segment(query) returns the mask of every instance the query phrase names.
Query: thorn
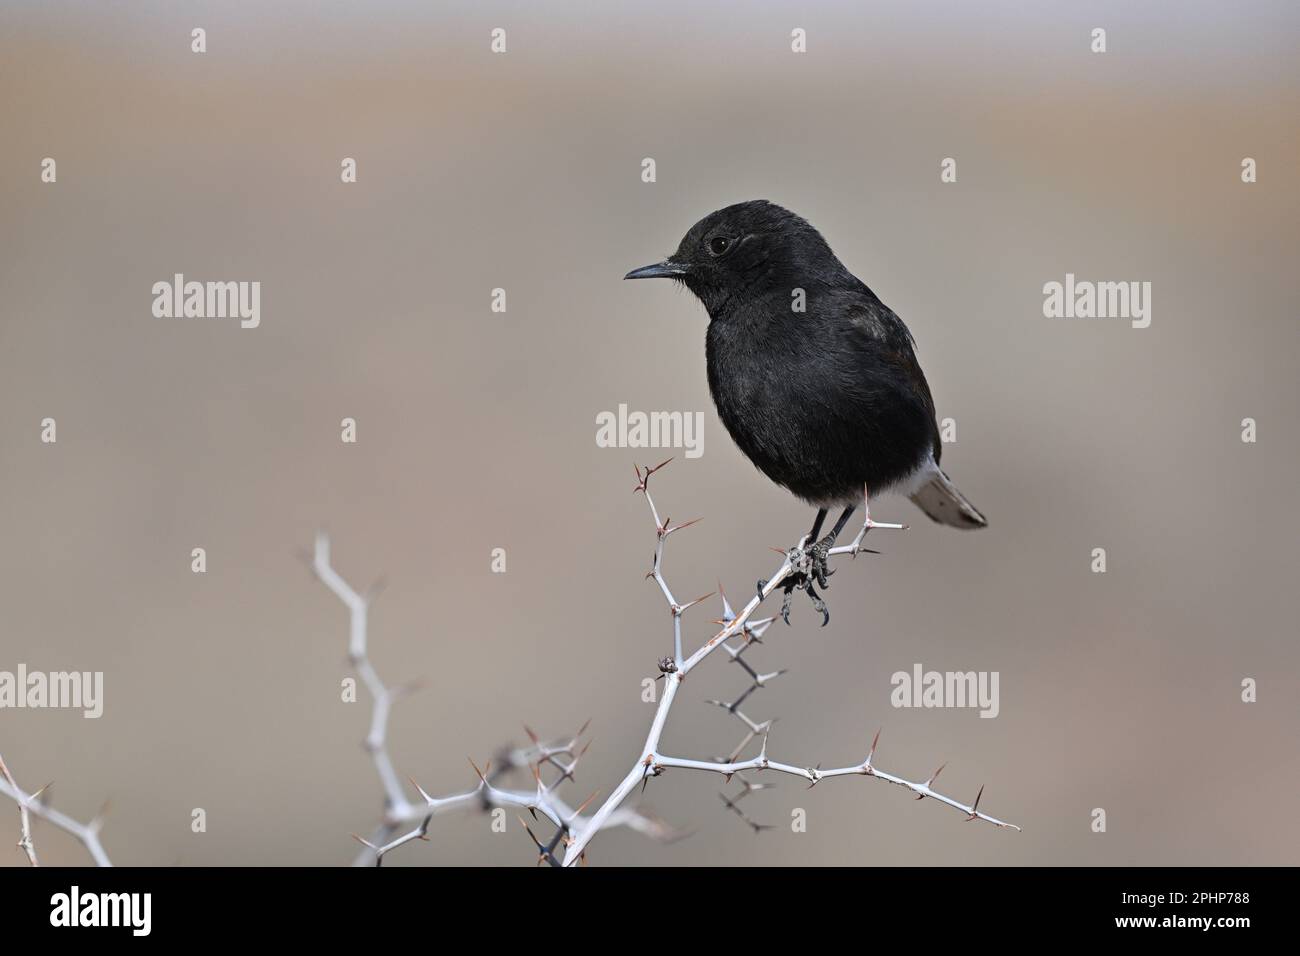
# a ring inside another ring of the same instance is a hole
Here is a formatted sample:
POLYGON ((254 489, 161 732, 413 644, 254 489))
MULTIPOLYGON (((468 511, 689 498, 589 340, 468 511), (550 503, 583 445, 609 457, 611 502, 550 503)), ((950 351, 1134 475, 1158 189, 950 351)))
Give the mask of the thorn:
POLYGON ((877 730, 872 742, 869 753, 863 766, 866 771, 870 772, 873 758, 881 732, 883 728, 877 730))
POLYGON ((434 800, 430 796, 416 781, 413 777, 408 776, 409 782, 415 787, 427 804, 431 804, 434 800))
POLYGON ((685 611, 698 604, 709 597, 715 592, 709 592, 709 593, 690 601, 683 605, 674 605, 672 609, 674 616, 681 616, 685 611))
POLYGON ((541 743, 540 739, 536 733, 525 723, 523 727, 527 735, 534 745, 540 745, 541 743))
POLYGON ((735 616, 734 610, 731 606, 726 595, 720 580, 717 583, 717 592, 721 597, 723 605, 723 620, 711 622, 724 626, 734 620, 735 616))
POLYGON ((516 817, 525 830, 532 841, 538 849, 543 851, 538 861, 539 865, 545 858, 545 845, 539 841, 522 816, 516 817))
POLYGON ((967 818, 967 822, 977 819, 979 815, 977 810, 980 799, 981 799, 984 786, 982 785, 972 806, 971 811, 967 818))
MULTIPOLYGON (((486 778, 484 770, 480 770, 473 760, 473 759, 467 757, 483 785, 486 786, 490 786, 486 778)), ((490 760, 485 767, 490 768, 490 760)))
MULTIPOLYGON (((90 828, 97 830, 101 827, 112 806, 111 801, 106 800, 101 806, 89 824, 90 828)), ((48 788, 52 784, 46 784, 48 788)))
MULTIPOLYGON (((946 765, 946 762, 940 766, 922 786, 928 790, 930 786, 942 771, 946 765)), ((923 799, 926 794, 921 792, 917 797, 918 800, 923 799)))

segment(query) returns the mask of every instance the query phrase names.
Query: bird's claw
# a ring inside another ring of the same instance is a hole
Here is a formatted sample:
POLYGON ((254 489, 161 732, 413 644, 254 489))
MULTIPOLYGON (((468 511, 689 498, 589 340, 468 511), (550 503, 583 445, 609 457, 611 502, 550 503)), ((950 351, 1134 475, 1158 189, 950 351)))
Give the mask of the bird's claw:
POLYGON ((825 627, 829 622, 830 615, 824 600, 816 593, 811 582, 808 582, 805 588, 812 602, 814 610, 822 614, 823 618, 822 627, 825 627))
MULTIPOLYGON (((807 592, 815 610, 823 615, 823 628, 829 621, 829 613, 825 603, 814 587, 828 588, 828 579, 834 572, 826 566, 833 540, 828 537, 807 548, 794 547, 785 553, 791 572, 782 586, 783 598, 780 615, 785 624, 790 625, 789 615, 793 592, 798 589, 807 592)), ((761 599, 767 581, 759 581, 758 593, 761 599)))

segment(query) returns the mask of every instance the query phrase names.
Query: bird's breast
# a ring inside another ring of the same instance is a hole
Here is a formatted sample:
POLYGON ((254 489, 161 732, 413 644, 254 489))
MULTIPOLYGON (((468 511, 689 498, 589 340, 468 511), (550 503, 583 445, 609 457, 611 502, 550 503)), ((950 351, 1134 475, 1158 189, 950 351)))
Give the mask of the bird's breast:
POLYGON ((930 446, 934 416, 870 338, 850 334, 811 315, 798 323, 774 311, 753 321, 711 322, 707 338, 707 366, 710 391, 722 423, 743 454, 768 477, 810 502, 855 499, 865 485, 875 491, 893 486, 913 471, 930 446))

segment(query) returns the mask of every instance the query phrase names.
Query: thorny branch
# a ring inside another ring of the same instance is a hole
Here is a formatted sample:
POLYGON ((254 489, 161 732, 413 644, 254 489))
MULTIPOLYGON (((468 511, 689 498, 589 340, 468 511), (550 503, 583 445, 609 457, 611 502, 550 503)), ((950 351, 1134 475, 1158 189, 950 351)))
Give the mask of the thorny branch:
MULTIPOLYGON (((744 657, 775 619, 751 620, 760 603, 803 567, 805 540, 783 555, 782 565, 737 614, 723 593, 722 629, 689 656, 683 649, 682 620, 684 613, 711 595, 679 603, 661 571, 667 538, 696 523, 698 519, 675 525, 662 518, 649 491, 649 478, 669 462, 637 471, 636 492, 644 493, 655 525, 657 540, 649 578, 653 578, 670 609, 673 627, 673 655, 658 662, 665 685, 642 752, 633 768, 593 814, 584 814, 598 795, 594 793, 574 809, 558 796, 558 789, 574 779, 574 770, 591 741, 578 748, 587 724, 569 739, 547 742, 525 726, 531 744, 522 748, 506 748, 482 769, 472 763, 478 782, 471 790, 449 796, 433 797, 412 780, 420 799, 408 798, 386 749, 386 729, 391 703, 406 688, 390 689, 378 676, 367 653, 367 610, 373 593, 364 596, 354 591, 331 566, 328 537, 319 533, 310 563, 316 576, 348 607, 351 617, 350 659, 374 700, 367 746, 385 792, 384 817, 369 838, 355 837, 364 847, 355 865, 381 865, 386 854, 409 842, 426 839, 431 817, 456 809, 520 808, 549 821, 555 830, 543 841, 524 823, 541 865, 568 866, 584 861, 588 843, 602 830, 622 825, 666 843, 684 836, 643 810, 622 806, 634 789, 671 768, 712 771, 729 780, 739 774, 742 790, 737 796, 720 795, 726 807, 756 831, 770 828, 755 822, 739 806, 740 800, 772 784, 751 781, 742 774, 758 771, 773 771, 803 778, 813 787, 823 779, 840 776, 868 776, 907 788, 921 800, 927 797, 966 813, 966 818, 1016 830, 1020 829, 978 810, 983 787, 970 806, 942 794, 932 787, 943 766, 924 781, 911 781, 879 769, 874 762, 879 732, 863 762, 830 770, 779 762, 767 756, 772 721, 754 721, 739 708, 746 699, 785 671, 761 673, 744 657), (751 684, 734 702, 709 701, 737 717, 746 727, 746 735, 728 757, 700 760, 661 754, 658 745, 677 693, 686 675, 719 647, 750 676, 751 684), (499 785, 508 775, 529 768, 533 786, 527 790, 499 785), (740 759, 753 740, 761 740, 758 754, 740 759)), ((870 529, 902 527, 872 521, 869 513, 852 543, 831 549, 830 556, 856 555, 870 529)))
MULTIPOLYGON (((784 554, 782 564, 737 614, 723 593, 722 629, 687 657, 683 650, 682 619, 685 612, 711 595, 679 604, 661 572, 666 539, 697 521, 674 525, 661 517, 649 491, 649 478, 669 462, 637 471, 636 491, 645 495, 656 528, 657 542, 650 572, 670 609, 673 626, 673 654, 658 663, 665 685, 641 755, 632 769, 594 813, 584 815, 597 796, 595 792, 574 809, 557 792, 570 781, 591 740, 578 747, 588 724, 566 740, 545 741, 525 726, 530 746, 504 749, 481 770, 471 760, 478 782, 469 791, 435 798, 411 779, 419 799, 410 798, 398 777, 387 749, 387 724, 393 703, 418 685, 389 686, 382 681, 368 656, 368 609, 378 589, 357 593, 331 565, 328 536, 318 533, 313 554, 307 558, 312 571, 348 609, 350 617, 349 660, 372 697, 370 728, 364 742, 384 791, 383 817, 368 839, 353 835, 364 847, 353 865, 381 865, 387 853, 414 840, 426 840, 431 818, 451 810, 515 807, 546 818, 556 828, 545 842, 523 824, 538 853, 538 862, 561 867, 585 861, 586 846, 603 829, 622 826, 666 843, 685 836, 643 809, 622 807, 635 787, 673 767, 714 772, 727 778, 753 771, 775 771, 808 780, 810 786, 836 776, 868 776, 904 787, 921 799, 928 797, 996 827, 1021 829, 978 810, 984 787, 969 806, 932 788, 943 766, 924 781, 911 781, 880 769, 874 763, 879 731, 862 763, 826 770, 776 761, 767 756, 772 720, 756 722, 739 709, 748 696, 785 672, 759 673, 743 656, 760 638, 774 618, 750 620, 762 601, 803 567, 805 540, 784 554), (737 717, 746 727, 746 735, 728 757, 700 760, 659 753, 659 742, 678 690, 687 674, 720 647, 749 675, 752 684, 733 702, 709 701, 737 717), (501 785, 509 776, 529 768, 533 784, 529 790, 501 785), (755 738, 761 739, 759 753, 745 760, 740 757, 755 738)), ((99 839, 104 810, 85 825, 48 805, 49 785, 30 795, 20 788, 6 764, 0 758, 0 792, 16 802, 19 812, 19 847, 33 867, 39 864, 32 833, 32 817, 44 820, 79 839, 98 866, 112 865, 99 839)), ((742 791, 732 798, 720 793, 725 806, 756 831, 768 828, 752 820, 738 805, 743 798, 770 785, 740 777, 742 791)), ((856 555, 868 530, 896 526, 873 522, 868 514, 852 543, 831 549, 830 556, 856 555)))
MULTIPOLYGON (((431 817, 456 810, 489 811, 498 808, 518 808, 546 818, 555 828, 556 836, 546 843, 539 843, 539 862, 560 865, 553 850, 575 830, 591 826, 583 813, 596 794, 574 809, 557 793, 565 783, 573 781, 576 769, 590 742, 580 744, 587 724, 569 739, 545 741, 525 726, 531 742, 526 748, 504 748, 481 769, 470 759, 478 783, 466 791, 443 797, 432 797, 415 780, 410 781, 419 798, 411 798, 396 774, 387 746, 387 725, 393 702, 419 685, 387 686, 379 676, 368 654, 368 608, 379 590, 373 587, 364 595, 354 589, 331 567, 329 538, 323 532, 316 535, 314 553, 306 559, 315 575, 348 608, 350 616, 349 660, 372 698, 372 713, 364 747, 371 756, 384 793, 383 818, 368 837, 353 836, 363 847, 353 865, 381 865, 388 852, 416 840, 426 840, 431 817), (507 779, 530 770, 531 788, 506 786, 507 779)), ((622 809, 603 818, 599 828, 624 827, 665 843, 684 836, 644 809, 622 809)))
MULTIPOLYGON (((674 656, 660 663, 666 684, 639 760, 584 827, 576 828, 566 847, 563 863, 570 866, 581 860, 589 842, 639 784, 671 767, 720 772, 726 778, 749 771, 769 770, 801 777, 814 786, 825 778, 850 775, 869 776, 905 787, 922 799, 929 797, 967 814, 967 820, 982 820, 999 827, 1020 828, 978 811, 982 788, 972 805, 966 805, 931 788, 942 767, 924 781, 916 782, 882 771, 873 764, 879 732, 862 764, 827 770, 773 761, 767 754, 772 721, 758 723, 745 716, 738 707, 748 695, 781 673, 760 674, 742 660, 742 656, 773 620, 750 621, 760 604, 804 564, 806 539, 784 554, 784 561, 771 578, 761 583, 757 592, 737 615, 723 596, 724 611, 720 631, 688 657, 683 654, 680 617, 701 598, 683 605, 677 602, 661 571, 666 538, 695 522, 674 526, 662 519, 649 491, 649 478, 669 462, 665 461, 652 468, 636 469, 637 484, 634 490, 645 495, 656 528, 657 542, 651 573, 672 612, 674 656), (660 739, 679 688, 688 673, 720 647, 745 668, 753 682, 749 690, 733 703, 714 702, 740 717, 750 731, 735 752, 726 760, 703 761, 659 754, 660 739), (760 752, 746 761, 738 758, 753 738, 762 736, 760 752)), ((861 529, 850 544, 831 549, 829 556, 857 555, 867 532, 873 528, 900 527, 873 522, 868 509, 861 529)), ((746 788, 738 798, 723 798, 727 805, 753 827, 761 829, 736 806, 737 801, 752 792, 755 785, 746 781, 746 788)))
POLYGON ((107 867, 112 865, 101 843, 99 836, 106 807, 88 824, 83 824, 48 805, 49 783, 34 793, 26 793, 19 786, 4 761, 0 757, 0 794, 6 795, 18 805, 20 820, 20 837, 17 846, 26 856, 31 866, 40 866, 31 832, 31 818, 35 817, 46 821, 71 835, 83 844, 97 866, 107 867))

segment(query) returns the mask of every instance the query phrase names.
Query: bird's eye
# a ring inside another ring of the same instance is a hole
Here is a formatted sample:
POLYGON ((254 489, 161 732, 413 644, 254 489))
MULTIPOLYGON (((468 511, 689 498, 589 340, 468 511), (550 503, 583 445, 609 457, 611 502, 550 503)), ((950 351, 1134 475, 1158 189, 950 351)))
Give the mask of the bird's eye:
POLYGON ((715 256, 721 256, 731 247, 731 240, 725 237, 717 236, 708 241, 708 249, 711 254, 715 256))

